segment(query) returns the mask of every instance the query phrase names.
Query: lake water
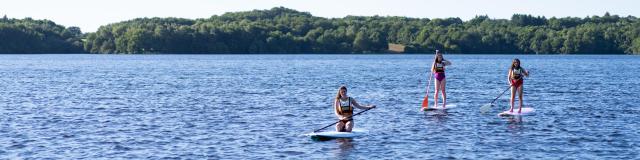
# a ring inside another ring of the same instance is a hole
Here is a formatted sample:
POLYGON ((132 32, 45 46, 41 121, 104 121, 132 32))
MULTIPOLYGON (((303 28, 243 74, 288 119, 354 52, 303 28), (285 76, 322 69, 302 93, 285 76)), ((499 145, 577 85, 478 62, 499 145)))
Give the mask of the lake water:
POLYGON ((447 68, 447 86, 448 102, 458 106, 446 112, 419 112, 424 95, 428 76, 426 72, 433 55, 0 55, 0 158, 111 159, 149 159, 172 158, 199 159, 362 159, 449 159, 638 159, 640 148, 640 95, 640 57, 623 55, 549 56, 523 55, 444 55, 454 64, 447 68), (368 134, 357 138, 325 141, 313 141, 304 134, 337 121, 330 104, 340 85, 347 85, 350 95, 362 104, 374 104, 378 107, 355 117, 356 128, 368 130, 368 134), (480 107, 490 102, 507 87, 506 74, 511 61, 514 57, 521 58, 522 66, 532 73, 524 83, 525 105, 536 109, 536 114, 514 118, 497 117, 497 113, 507 109, 509 93, 504 94, 486 114, 480 113, 480 107))

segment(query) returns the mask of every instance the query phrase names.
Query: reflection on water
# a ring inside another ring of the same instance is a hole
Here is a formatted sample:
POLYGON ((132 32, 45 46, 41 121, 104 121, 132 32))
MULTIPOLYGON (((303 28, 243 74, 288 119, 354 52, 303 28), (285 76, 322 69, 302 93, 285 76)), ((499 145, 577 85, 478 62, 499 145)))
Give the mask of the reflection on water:
POLYGON ((336 139, 336 144, 338 144, 338 148, 335 155, 336 158, 341 158, 348 157, 354 148, 354 144, 352 143, 353 139, 345 138, 338 138, 340 139, 336 139))
POLYGON ((448 118, 448 111, 446 110, 434 110, 430 111, 424 112, 424 115, 426 119, 437 123, 444 123, 448 118))
POLYGON ((522 133, 526 130, 524 128, 523 117, 525 116, 506 116, 502 118, 506 120, 507 127, 506 125, 508 131, 512 133, 522 133))

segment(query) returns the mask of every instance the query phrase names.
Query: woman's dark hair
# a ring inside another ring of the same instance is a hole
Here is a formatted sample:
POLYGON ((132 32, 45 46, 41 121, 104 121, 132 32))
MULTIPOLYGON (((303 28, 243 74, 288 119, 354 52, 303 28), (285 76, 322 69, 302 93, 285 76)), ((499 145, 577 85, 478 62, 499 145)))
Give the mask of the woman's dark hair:
POLYGON ((512 70, 518 68, 520 68, 520 60, 518 58, 514 58, 516 59, 513 59, 512 64, 510 68, 512 70), (516 67, 516 63, 517 61, 517 65, 516 67))

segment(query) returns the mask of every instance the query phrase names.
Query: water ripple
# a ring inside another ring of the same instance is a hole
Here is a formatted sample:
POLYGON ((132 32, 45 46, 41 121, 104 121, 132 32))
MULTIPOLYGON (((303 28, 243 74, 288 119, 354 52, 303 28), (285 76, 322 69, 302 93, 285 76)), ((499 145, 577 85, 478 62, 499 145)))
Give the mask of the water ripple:
POLYGON ((569 159, 636 159, 640 143, 637 94, 640 90, 637 71, 640 67, 640 60, 635 56, 569 56, 447 55, 454 64, 447 68, 447 84, 448 102, 459 106, 445 112, 418 112, 427 82, 426 66, 431 62, 431 55, 36 55, 0 55, 0 83, 4 84, 0 94, 0 158, 7 159, 275 159, 307 157, 311 159, 569 159), (370 130, 366 136, 356 138, 317 142, 302 135, 336 120, 330 103, 340 85, 348 85, 350 94, 362 104, 375 104, 379 107, 355 118, 356 127, 370 130), (519 57, 533 75, 525 81, 525 104, 536 108, 536 115, 514 118, 502 118, 494 115, 508 108, 508 93, 498 99, 487 115, 480 113, 479 107, 489 102, 506 87, 506 70, 513 57, 519 57))

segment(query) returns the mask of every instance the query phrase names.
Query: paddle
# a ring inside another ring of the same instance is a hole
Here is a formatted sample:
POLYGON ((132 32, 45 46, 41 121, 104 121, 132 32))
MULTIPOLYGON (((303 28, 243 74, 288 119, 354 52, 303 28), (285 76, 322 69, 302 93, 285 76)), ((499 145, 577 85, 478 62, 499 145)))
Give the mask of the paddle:
POLYGON ((430 86, 433 74, 430 74, 429 78, 429 82, 428 82, 426 90, 426 94, 423 100, 422 104, 422 108, 427 109, 429 104, 428 101, 429 93, 428 95, 429 91, 429 86, 430 86))
POLYGON ((484 105, 480 108, 481 113, 483 113, 487 112, 496 100, 500 97, 508 90, 512 87, 510 86, 507 88, 499 95, 488 104, 484 105))
MULTIPOLYGON (((425 111, 428 107, 428 101, 429 86, 430 86, 433 74, 432 72, 429 72, 430 76, 429 77, 429 81, 427 85, 425 98, 423 100, 422 105, 422 109, 423 107, 425 111)), ((436 51, 436 56, 437 54, 437 49, 436 51)))
MULTIPOLYGON (((355 116, 367 111, 371 109, 372 109, 374 108, 370 108, 366 109, 350 116, 345 119, 350 119, 355 116)), ((314 133, 318 131, 322 130, 340 122, 340 120, 338 120, 338 121, 326 126, 319 129, 313 131, 314 133)))

